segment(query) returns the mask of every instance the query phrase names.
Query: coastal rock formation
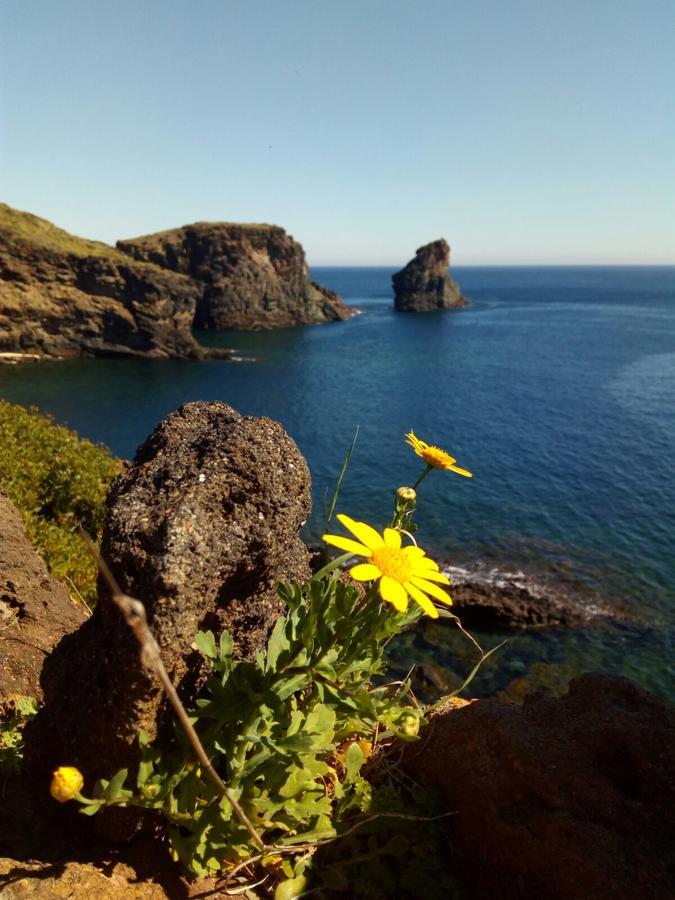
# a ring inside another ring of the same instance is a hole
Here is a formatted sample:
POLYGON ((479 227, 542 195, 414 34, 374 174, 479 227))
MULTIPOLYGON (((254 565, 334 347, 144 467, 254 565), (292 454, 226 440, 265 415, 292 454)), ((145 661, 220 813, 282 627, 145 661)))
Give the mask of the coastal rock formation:
POLYGON ((482 581, 466 581, 453 584, 451 591, 455 610, 468 628, 489 629, 509 627, 530 627, 555 626, 574 627, 604 620, 619 621, 630 621, 633 617, 616 599, 610 608, 601 598, 595 597, 585 602, 571 593, 566 593, 562 587, 558 589, 546 585, 524 584, 504 578, 499 584, 482 581))
POLYGON ((403 763, 413 777, 440 797, 444 807, 456 813, 445 820, 453 861, 467 898, 497 897, 537 900, 541 897, 631 900, 636 897, 671 898, 675 891, 675 710, 626 679, 589 674, 571 682, 568 695, 559 700, 540 694, 526 699, 523 707, 491 698, 457 709, 438 710, 419 743, 407 747, 403 763))
POLYGON ((247 225, 223 223, 198 223, 139 238, 117 242, 118 249, 140 260, 189 276, 201 285, 201 296, 197 306, 195 326, 201 329, 259 329, 325 322, 348 318, 354 311, 343 304, 339 296, 310 280, 303 247, 280 227, 268 225, 247 225))
POLYGON ((424 312, 440 309, 462 308, 471 304, 462 295, 459 285, 449 276, 450 250, 448 243, 442 238, 419 248, 414 259, 392 277, 395 309, 402 311, 424 312))
POLYGON ((149 264, 140 263, 104 244, 75 237, 43 220, 0 203, 0 352, 62 357, 67 356, 134 356, 154 358, 200 358, 206 354, 192 336, 191 330, 200 291, 190 279, 149 264))
MULTIPOLYGON (((166 667, 183 698, 190 699, 199 684, 202 660, 193 643, 197 630, 231 631, 238 657, 249 658, 264 645, 282 605, 275 588, 278 580, 305 579, 309 574, 307 549, 297 536, 310 512, 310 477, 304 458, 280 425, 266 418, 243 417, 226 404, 197 402, 185 405, 162 421, 137 452, 133 464, 112 483, 101 551, 123 591, 143 601, 166 667)), ((38 750, 38 778, 46 779, 52 767, 65 759, 82 770, 88 781, 138 762, 138 729, 156 735, 166 706, 155 680, 140 664, 138 644, 103 587, 93 617, 56 647, 43 671, 44 706, 31 730, 30 746, 38 750)))
POLYGON ((73 603, 64 585, 50 575, 44 562, 34 550, 27 537, 22 517, 4 492, 0 489, 0 715, 3 702, 17 696, 41 697, 39 678, 45 659, 59 640, 80 625, 85 619, 84 610, 73 603))

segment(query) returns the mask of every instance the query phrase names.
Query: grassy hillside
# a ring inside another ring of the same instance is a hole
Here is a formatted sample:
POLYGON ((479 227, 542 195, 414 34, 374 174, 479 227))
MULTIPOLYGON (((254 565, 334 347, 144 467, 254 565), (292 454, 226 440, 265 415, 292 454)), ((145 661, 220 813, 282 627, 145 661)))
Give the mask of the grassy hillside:
POLYGON ((55 576, 65 581, 74 597, 79 593, 90 604, 95 599, 96 567, 78 532, 79 523, 93 535, 98 535, 103 524, 106 491, 111 481, 122 469, 122 462, 111 455, 108 449, 79 438, 76 433, 54 423, 35 408, 28 409, 0 400, 0 485, 23 514, 29 537, 55 576))
POLYGON ((48 221, 28 213, 17 210, 0 202, 0 232, 6 241, 19 241, 40 246, 57 252, 82 256, 99 256, 112 259, 126 264, 130 262, 129 257, 107 244, 77 237, 59 228, 48 221))

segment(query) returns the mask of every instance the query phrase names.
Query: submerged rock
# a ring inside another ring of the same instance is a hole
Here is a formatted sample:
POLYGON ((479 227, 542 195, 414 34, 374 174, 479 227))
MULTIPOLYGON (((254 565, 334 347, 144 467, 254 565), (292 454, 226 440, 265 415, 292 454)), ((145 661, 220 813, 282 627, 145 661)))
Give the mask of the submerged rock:
MULTIPOLYGON (((225 403, 188 403, 162 421, 137 452, 133 464, 114 481, 110 491, 101 551, 124 592, 143 601, 166 668, 184 700, 191 699, 200 681, 202 661, 193 644, 197 630, 231 631, 238 657, 249 658, 263 646, 283 606, 274 588, 278 580, 304 579, 309 575, 308 552, 298 535, 311 510, 309 473, 304 458, 280 425, 266 418, 243 417, 225 403)), ((138 734, 142 728, 153 737, 161 726, 167 705, 155 679, 141 665, 138 645, 107 592, 102 587, 94 614, 79 630, 59 643, 43 672, 45 705, 31 731, 32 753, 39 743, 37 766, 44 780, 53 766, 66 762, 83 770, 88 785, 96 777, 109 776, 123 766, 133 767, 139 759, 138 734)))
POLYGON ((444 709, 436 713, 419 743, 408 746, 404 765, 417 781, 433 791, 454 814, 445 820, 454 869, 459 872, 467 898, 501 897, 534 900, 545 897, 591 900, 632 900, 636 897, 671 898, 675 889, 675 710, 626 679, 589 674, 573 681, 566 697, 557 700, 541 694, 525 699, 524 707, 494 699, 478 701, 462 709, 444 709))
POLYGON ((118 242, 116 247, 133 257, 191 277, 201 286, 201 296, 196 311, 195 327, 202 329, 259 329, 325 322, 348 318, 354 311, 344 305, 338 295, 310 280, 302 246, 277 225, 248 225, 217 222, 195 224, 143 237, 118 242))
POLYGON ((440 309, 449 309, 470 306, 469 301, 463 297, 459 286, 448 274, 450 262, 450 249, 448 243, 442 238, 417 249, 415 257, 400 271, 393 275, 394 301, 396 310, 422 312, 440 309))
POLYGON ((191 331, 200 290, 189 278, 149 264, 138 263, 109 245, 76 237, 37 217, 0 203, 0 351, 13 354, 45 356, 128 356, 158 358, 200 358, 209 354, 194 340, 191 331))
POLYGON ((72 602, 65 586, 50 574, 45 563, 29 542, 21 514, 0 488, 0 715, 4 703, 19 695, 41 699, 40 675, 45 659, 59 640, 82 623, 86 617, 84 610, 72 602))

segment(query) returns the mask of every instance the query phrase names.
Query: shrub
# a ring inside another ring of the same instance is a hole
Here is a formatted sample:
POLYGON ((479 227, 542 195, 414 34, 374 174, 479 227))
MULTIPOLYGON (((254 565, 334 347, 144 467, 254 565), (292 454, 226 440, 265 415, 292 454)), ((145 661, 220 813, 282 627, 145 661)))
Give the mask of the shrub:
POLYGON ((81 438, 74 432, 53 422, 52 418, 41 414, 35 407, 28 409, 0 400, 0 484, 23 515, 29 537, 55 576, 70 582, 88 604, 96 597, 96 565, 78 533, 79 524, 93 535, 97 536, 103 524, 106 491, 111 481, 122 469, 121 461, 113 457, 108 449, 81 438))

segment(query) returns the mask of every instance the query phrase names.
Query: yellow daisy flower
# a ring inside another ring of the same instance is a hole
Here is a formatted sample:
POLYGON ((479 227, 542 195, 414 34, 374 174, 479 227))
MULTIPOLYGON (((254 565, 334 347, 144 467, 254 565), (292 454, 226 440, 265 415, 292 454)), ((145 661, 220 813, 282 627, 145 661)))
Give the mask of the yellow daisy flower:
POLYGON ((466 477, 473 477, 471 472, 455 465, 456 459, 439 447, 431 445, 420 439, 412 431, 406 435, 406 443, 412 447, 416 454, 422 458, 428 466, 435 468, 446 469, 451 470, 466 477))
POLYGON ((367 558, 369 562, 356 564, 349 573, 357 581, 378 581, 378 590, 381 597, 401 612, 407 610, 410 596, 432 619, 440 616, 428 595, 448 605, 452 603, 451 598, 438 584, 450 585, 449 579, 439 571, 439 565, 427 557, 424 550, 414 545, 401 547, 401 532, 385 527, 383 535, 367 524, 356 521, 341 513, 337 517, 341 524, 355 536, 357 540, 337 535, 323 534, 323 540, 328 544, 351 553, 367 558))

